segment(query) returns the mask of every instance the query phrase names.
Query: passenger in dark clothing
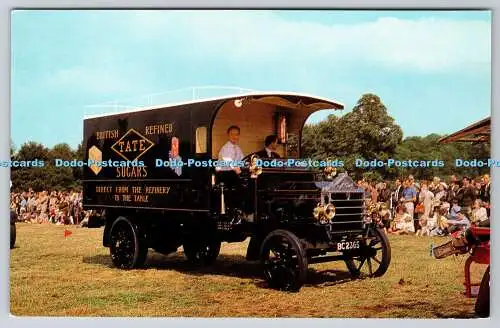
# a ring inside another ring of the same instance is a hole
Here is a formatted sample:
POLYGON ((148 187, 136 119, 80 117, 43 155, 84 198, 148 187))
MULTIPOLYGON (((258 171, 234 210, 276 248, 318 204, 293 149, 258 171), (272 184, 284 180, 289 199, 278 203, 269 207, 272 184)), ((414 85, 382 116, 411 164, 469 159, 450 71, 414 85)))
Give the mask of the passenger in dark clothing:
POLYGON ((378 201, 381 202, 389 203, 391 196, 391 192, 389 188, 387 187, 387 183, 385 182, 383 182, 378 197, 378 201))

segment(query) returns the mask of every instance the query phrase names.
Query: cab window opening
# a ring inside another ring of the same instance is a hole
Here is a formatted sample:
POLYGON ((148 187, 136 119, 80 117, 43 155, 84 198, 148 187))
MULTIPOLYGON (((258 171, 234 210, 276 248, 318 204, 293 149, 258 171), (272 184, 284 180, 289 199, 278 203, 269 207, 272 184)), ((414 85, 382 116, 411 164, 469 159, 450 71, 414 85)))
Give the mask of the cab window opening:
POLYGON ((196 128, 195 138, 196 150, 196 154, 200 154, 207 153, 207 127, 205 126, 200 126, 196 128))

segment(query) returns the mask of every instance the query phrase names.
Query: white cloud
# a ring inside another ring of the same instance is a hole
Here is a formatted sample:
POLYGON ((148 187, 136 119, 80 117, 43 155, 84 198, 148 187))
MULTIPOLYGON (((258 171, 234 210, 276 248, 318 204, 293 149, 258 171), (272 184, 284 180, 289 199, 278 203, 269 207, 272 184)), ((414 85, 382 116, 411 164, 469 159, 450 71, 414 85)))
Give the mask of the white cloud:
POLYGON ((385 17, 372 22, 345 25, 332 23, 300 22, 285 20, 270 12, 204 11, 202 12, 143 12, 131 18, 132 35, 169 47, 164 48, 190 57, 218 58, 232 62, 261 62, 266 63, 312 61, 320 61, 328 65, 342 64, 382 65, 388 68, 408 70, 413 69, 429 72, 469 69, 476 69, 478 65, 486 67, 490 66, 491 40, 491 24, 484 21, 436 19, 430 18, 414 20, 385 17), (188 44, 187 49, 180 44, 188 44))
MULTIPOLYGON (((336 96, 345 85, 341 81, 346 79, 351 72, 355 74, 367 68, 379 67, 406 73, 420 72, 429 74, 467 71, 484 73, 490 66, 491 25, 484 21, 435 19, 431 18, 414 20, 386 17, 370 22, 347 24, 286 20, 270 11, 125 11, 110 17, 105 15, 94 17, 89 28, 95 38, 95 46, 81 50, 81 63, 77 60, 71 65, 46 75, 46 85, 56 90, 81 90, 107 100, 126 95, 134 96, 164 90, 170 85, 178 87, 175 68, 184 69, 191 66, 209 70, 213 63, 222 63, 228 73, 238 70, 250 80, 267 75, 279 83, 284 82, 296 89, 314 93, 328 86, 336 96)), ((183 83, 199 83, 194 75, 183 83)), ((251 88, 251 83, 242 85, 251 88)))

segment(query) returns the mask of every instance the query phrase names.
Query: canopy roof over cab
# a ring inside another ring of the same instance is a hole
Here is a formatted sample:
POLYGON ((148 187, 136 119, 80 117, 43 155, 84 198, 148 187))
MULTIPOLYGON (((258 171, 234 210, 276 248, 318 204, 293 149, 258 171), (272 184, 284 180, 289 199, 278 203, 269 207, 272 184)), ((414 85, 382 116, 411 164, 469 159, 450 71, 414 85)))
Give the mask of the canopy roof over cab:
MULTIPOLYGON (((325 109, 343 109, 345 105, 335 100, 301 93, 277 91, 255 91, 250 92, 207 98, 196 99, 185 101, 162 104, 151 106, 132 106, 122 105, 117 102, 89 106, 87 107, 104 108, 114 107, 115 111, 98 114, 85 115, 85 119, 94 118, 152 110, 180 107, 192 108, 196 108, 196 104, 218 103, 228 101, 240 100, 243 102, 258 102, 290 109, 299 108, 315 111, 325 109)), ((212 107, 208 106, 205 108, 209 109, 212 107)))
POLYGON ((486 142, 490 141, 491 127, 491 117, 488 117, 479 121, 456 132, 448 136, 444 137, 439 140, 439 143, 466 142, 486 142))

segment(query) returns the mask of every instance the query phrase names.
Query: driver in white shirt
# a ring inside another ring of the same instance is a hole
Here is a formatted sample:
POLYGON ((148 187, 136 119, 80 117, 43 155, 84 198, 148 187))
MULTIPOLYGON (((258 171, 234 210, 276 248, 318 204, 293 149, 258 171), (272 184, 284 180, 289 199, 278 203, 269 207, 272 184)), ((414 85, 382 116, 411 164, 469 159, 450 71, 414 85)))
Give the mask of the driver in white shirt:
POLYGON ((232 201, 234 206, 238 207, 242 206, 244 216, 236 218, 236 222, 241 222, 241 220, 253 221, 253 203, 251 195, 246 194, 244 190, 241 187, 238 181, 238 177, 241 173, 241 169, 237 162, 243 160, 244 155, 238 144, 240 133, 240 128, 234 125, 227 128, 228 137, 229 141, 225 143, 219 152, 218 157, 218 161, 229 161, 233 162, 231 166, 220 166, 215 169, 220 172, 219 179, 227 185, 225 186, 235 188, 235 192, 230 193, 228 198, 232 201))
POLYGON ((229 140, 224 145, 219 152, 218 157, 218 161, 230 161, 234 164, 230 167, 226 166, 217 168, 222 171, 228 171, 233 170, 238 176, 241 172, 241 167, 237 166, 235 162, 240 161, 244 158, 244 154, 238 144, 240 133, 240 129, 237 125, 233 125, 228 128, 227 132, 229 140))

